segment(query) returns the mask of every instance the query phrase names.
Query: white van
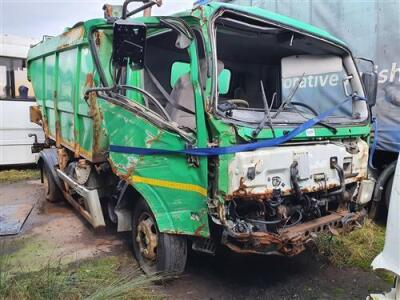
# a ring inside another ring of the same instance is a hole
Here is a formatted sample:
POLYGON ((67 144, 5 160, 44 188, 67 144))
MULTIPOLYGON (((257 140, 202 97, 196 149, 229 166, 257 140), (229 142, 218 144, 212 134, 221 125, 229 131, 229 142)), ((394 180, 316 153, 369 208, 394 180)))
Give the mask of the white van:
POLYGON ((32 87, 30 83, 27 79, 26 68, 26 59, 29 48, 31 44, 36 44, 38 40, 3 34, 0 37, 0 166, 11 165, 28 164, 35 163, 37 154, 31 154, 31 147, 34 141, 34 137, 29 137, 28 134, 36 134, 39 142, 44 142, 44 136, 42 128, 35 124, 30 122, 29 112, 29 108, 35 100, 32 87))

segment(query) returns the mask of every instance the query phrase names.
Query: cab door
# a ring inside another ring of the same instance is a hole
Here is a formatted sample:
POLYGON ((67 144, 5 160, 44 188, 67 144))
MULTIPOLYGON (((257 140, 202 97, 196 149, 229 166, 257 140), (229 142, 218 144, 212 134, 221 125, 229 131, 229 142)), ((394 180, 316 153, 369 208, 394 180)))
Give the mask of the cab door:
MULTIPOLYGON (((128 67, 126 71, 126 84, 141 88, 153 97, 145 97, 142 92, 127 90, 126 96, 136 108, 131 111, 105 101, 99 100, 110 145, 122 146, 135 149, 140 148, 174 150, 183 150, 189 147, 207 147, 207 139, 202 92, 199 82, 199 65, 196 39, 180 19, 158 19, 148 17, 144 69, 136 70, 128 67)), ((209 237, 207 206, 207 158, 195 157, 179 154, 140 155, 131 153, 110 152, 110 162, 116 173, 127 180, 146 201, 155 216, 159 230, 163 232, 194 235, 209 237)))

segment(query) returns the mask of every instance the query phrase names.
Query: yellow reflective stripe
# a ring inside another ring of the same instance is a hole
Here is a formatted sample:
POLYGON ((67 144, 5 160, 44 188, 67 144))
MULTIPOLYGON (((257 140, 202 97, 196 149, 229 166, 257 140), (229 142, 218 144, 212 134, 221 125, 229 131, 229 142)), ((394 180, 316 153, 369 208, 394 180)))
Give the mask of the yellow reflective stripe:
POLYGON ((203 196, 207 196, 207 189, 197 185, 185 183, 176 182, 144 177, 134 175, 131 178, 134 183, 143 183, 155 186, 167 188, 180 190, 184 191, 195 192, 200 194, 203 196))

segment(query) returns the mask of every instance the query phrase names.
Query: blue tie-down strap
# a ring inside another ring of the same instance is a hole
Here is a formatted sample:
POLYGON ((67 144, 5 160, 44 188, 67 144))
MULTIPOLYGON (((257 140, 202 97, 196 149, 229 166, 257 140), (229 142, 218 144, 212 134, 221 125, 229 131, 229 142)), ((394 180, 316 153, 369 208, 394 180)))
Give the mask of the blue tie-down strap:
POLYGON ((196 6, 205 5, 209 3, 210 2, 212 1, 210 0, 198 0, 196 1, 195 1, 193 5, 196 6))
POLYGON ((273 147, 278 146, 291 140, 308 129, 323 121, 346 103, 353 98, 347 98, 347 99, 339 103, 330 109, 324 112, 300 125, 286 135, 277 138, 259 141, 251 143, 237 145, 226 147, 204 148, 196 148, 180 150, 174 150, 158 149, 124 146, 114 145, 110 145, 110 151, 116 153, 120 153, 142 155, 165 155, 176 154, 198 156, 216 156, 226 154, 230 154, 247 151, 252 151, 261 148, 273 147))
POLYGON ((369 160, 368 163, 370 168, 375 169, 376 169, 373 164, 373 160, 375 152, 377 147, 378 139, 378 121, 374 116, 372 119, 372 125, 374 133, 374 138, 373 143, 370 150, 369 160))

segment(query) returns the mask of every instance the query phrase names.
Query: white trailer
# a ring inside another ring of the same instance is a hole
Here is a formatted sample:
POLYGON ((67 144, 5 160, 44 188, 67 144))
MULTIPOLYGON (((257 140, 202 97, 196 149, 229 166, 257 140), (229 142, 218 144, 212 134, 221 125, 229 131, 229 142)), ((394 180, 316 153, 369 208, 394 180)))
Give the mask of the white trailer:
POLYGON ((44 141, 44 135, 41 127, 35 124, 30 122, 29 113, 29 108, 35 101, 32 87, 30 83, 27 79, 26 70, 26 58, 30 45, 37 43, 38 40, 9 35, 0 35, 0 166, 27 164, 35 163, 37 154, 31 154, 31 147, 34 141, 34 137, 29 135, 37 135, 39 143, 44 141))

